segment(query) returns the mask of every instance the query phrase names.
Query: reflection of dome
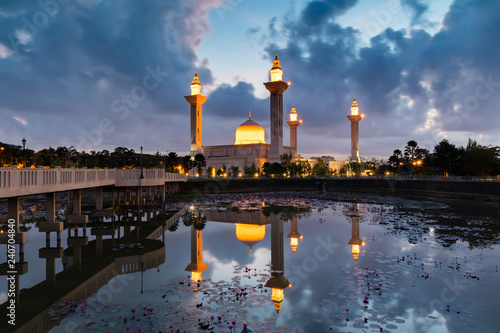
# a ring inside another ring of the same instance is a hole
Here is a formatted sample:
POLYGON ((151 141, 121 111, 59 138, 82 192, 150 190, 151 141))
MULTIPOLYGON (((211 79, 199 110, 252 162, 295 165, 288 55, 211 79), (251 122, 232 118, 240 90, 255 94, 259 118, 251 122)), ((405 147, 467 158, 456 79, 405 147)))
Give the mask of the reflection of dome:
POLYGON ((248 120, 243 123, 236 129, 235 136, 235 145, 244 144, 250 144, 265 143, 265 133, 264 128, 257 123, 251 119, 251 115, 248 120))
POLYGON ((235 223, 236 227, 236 234, 237 238, 251 248, 252 246, 256 244, 260 241, 265 237, 265 225, 243 224, 239 223, 235 223))

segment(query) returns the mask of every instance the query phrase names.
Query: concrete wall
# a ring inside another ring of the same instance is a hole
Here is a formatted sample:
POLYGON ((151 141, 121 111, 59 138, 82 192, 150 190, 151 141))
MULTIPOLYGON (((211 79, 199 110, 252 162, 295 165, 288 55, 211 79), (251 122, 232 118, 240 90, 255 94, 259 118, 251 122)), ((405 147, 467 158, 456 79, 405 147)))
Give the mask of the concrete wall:
POLYGON ((318 179, 310 178, 306 179, 261 178, 257 179, 213 179, 189 181, 181 184, 181 193, 186 194, 209 193, 238 192, 278 191, 281 190, 317 190, 322 188, 318 186, 320 182, 326 182, 326 191, 362 191, 377 192, 385 194, 395 194, 414 191, 422 194, 439 193, 469 194, 480 195, 500 196, 500 182, 490 181, 468 181, 434 180, 393 179, 371 178, 332 178, 318 179))

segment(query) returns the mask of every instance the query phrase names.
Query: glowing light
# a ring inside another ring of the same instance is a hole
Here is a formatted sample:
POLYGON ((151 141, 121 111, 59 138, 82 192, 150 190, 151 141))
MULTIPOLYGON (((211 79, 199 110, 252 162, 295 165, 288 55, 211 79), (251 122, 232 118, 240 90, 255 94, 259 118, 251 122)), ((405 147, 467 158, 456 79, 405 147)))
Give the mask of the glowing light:
POLYGON ((197 282, 202 280, 202 272, 200 271, 193 271, 191 275, 191 280, 192 282, 197 283, 197 282))
POLYGON ((358 256, 360 252, 360 246, 355 244, 353 244, 352 247, 352 253, 354 257, 355 260, 359 259, 358 258, 358 256))
POLYGON ((297 114, 295 113, 291 113, 290 116, 290 121, 297 121, 297 114))
POLYGON ((283 301, 284 297, 283 289, 276 288, 272 288, 272 294, 271 298, 275 306, 276 311, 279 311, 281 307, 281 302, 283 301))
POLYGON ((256 178, 260 176, 258 175, 260 174, 256 173, 254 175, 256 178))
POLYGON ((298 238, 294 237, 293 237, 291 238, 290 239, 290 244, 292 248, 292 250, 295 254, 298 244, 298 238))
POLYGON ((197 75, 197 71, 196 70, 191 86, 191 95, 197 95, 201 94, 202 87, 198 77, 197 75))
POLYGON ((282 81, 283 73, 279 61, 277 57, 277 52, 274 60, 272 69, 270 71, 271 82, 280 81, 282 81))

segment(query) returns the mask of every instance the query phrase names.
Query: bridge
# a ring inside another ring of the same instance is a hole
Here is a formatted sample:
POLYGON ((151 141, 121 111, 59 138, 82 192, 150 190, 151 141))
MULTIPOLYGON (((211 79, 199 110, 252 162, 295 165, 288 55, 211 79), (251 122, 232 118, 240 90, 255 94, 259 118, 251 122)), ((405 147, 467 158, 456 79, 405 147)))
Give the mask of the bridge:
MULTIPOLYGON (((64 224, 56 221, 56 192, 70 191, 72 196, 72 213, 68 216, 67 223, 77 225, 86 225, 89 216, 82 214, 81 205, 81 190, 95 188, 96 210, 103 210, 103 203, 104 189, 111 190, 112 206, 119 205, 123 199, 123 204, 136 203, 143 203, 147 198, 158 197, 164 203, 167 194, 179 191, 179 182, 187 182, 187 176, 174 173, 168 173, 161 169, 79 169, 71 168, 67 169, 59 168, 13 168, 0 168, 0 199, 8 199, 8 209, 7 220, 15 222, 15 243, 20 245, 20 252, 23 253, 24 245, 27 241, 27 233, 19 231, 19 197, 45 194, 46 222, 42 223, 41 231, 61 233, 64 224), (132 189, 136 195, 136 200, 132 203, 132 189), (142 197, 145 192, 146 198, 142 197)), ((0 236, 0 244, 6 244, 8 234, 3 232, 0 236)))

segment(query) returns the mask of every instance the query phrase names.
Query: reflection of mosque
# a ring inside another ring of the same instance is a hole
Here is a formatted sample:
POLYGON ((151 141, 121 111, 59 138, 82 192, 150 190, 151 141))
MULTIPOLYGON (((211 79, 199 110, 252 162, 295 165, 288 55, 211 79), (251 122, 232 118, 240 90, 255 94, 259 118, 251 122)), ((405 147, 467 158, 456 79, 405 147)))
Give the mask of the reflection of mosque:
MULTIPOLYGON (((264 239, 265 235, 265 226, 271 223, 271 278, 266 282, 265 287, 271 288, 271 298, 278 315, 284 298, 284 290, 291 285, 288 280, 284 275, 284 245, 283 220, 278 214, 273 214, 269 217, 265 216, 262 211, 244 211, 240 212, 224 211, 213 211, 204 211, 203 214, 209 221, 231 223, 235 225, 236 237, 242 242, 250 247, 250 252, 254 245, 264 239)), ((202 232, 191 229, 191 262, 185 270, 192 272, 192 276, 197 278, 192 282, 194 283, 201 280, 201 271, 193 268, 206 267, 203 263, 201 249, 202 232), (196 237, 195 232, 199 234, 196 237)), ((290 244, 294 254, 297 248, 298 242, 302 237, 298 230, 298 220, 295 213, 290 220, 290 232, 286 238, 290 238, 290 244)))

